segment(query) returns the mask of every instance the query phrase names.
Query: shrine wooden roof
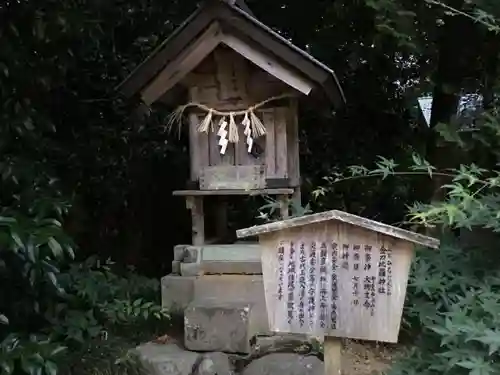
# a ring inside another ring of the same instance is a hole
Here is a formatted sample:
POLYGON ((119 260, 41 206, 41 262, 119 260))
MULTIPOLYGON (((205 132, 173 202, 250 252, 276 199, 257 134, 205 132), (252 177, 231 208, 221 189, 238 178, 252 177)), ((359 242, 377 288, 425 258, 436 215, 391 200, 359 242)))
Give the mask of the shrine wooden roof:
MULTIPOLYGON (((247 7, 230 0, 208 0, 192 14, 134 70, 129 75, 117 88, 126 98, 140 93, 167 70, 170 78, 165 86, 167 91, 179 81, 186 70, 210 53, 220 43, 225 44, 274 76, 306 95, 311 91, 320 88, 333 103, 337 107, 345 103, 345 97, 339 82, 333 70, 293 44, 254 17, 247 7), (184 61, 179 61, 181 55, 186 57, 184 61)), ((153 96, 149 102, 157 100, 153 96)))

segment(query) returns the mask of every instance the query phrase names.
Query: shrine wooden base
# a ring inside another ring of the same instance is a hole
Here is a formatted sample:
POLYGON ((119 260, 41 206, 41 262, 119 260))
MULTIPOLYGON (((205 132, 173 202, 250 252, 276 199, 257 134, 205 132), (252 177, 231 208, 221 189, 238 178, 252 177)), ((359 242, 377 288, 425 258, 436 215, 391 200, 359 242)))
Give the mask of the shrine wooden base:
POLYGON ((332 337, 325 337, 324 344, 324 359, 325 375, 341 375, 341 371, 342 367, 341 363, 342 351, 342 341, 340 338, 332 337))
POLYGON ((276 196, 280 204, 280 214, 283 220, 289 217, 289 206, 288 201, 292 195, 295 198, 300 197, 300 192, 299 188, 276 188, 272 189, 248 190, 181 190, 172 192, 174 196, 182 196, 186 198, 186 207, 191 211, 192 221, 192 244, 196 246, 207 244, 205 233, 205 224, 204 197, 219 197, 216 214, 217 238, 224 236, 227 230, 227 202, 222 198, 226 196, 263 196, 265 195, 276 196))

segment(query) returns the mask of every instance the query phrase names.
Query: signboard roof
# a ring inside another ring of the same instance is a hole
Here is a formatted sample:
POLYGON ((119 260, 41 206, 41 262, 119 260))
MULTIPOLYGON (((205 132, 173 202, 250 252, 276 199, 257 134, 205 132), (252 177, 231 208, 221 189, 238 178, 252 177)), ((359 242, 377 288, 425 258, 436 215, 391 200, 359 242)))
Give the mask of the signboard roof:
POLYGON ((341 211, 335 210, 293 218, 281 221, 260 225, 238 230, 236 232, 238 238, 251 237, 308 225, 329 221, 337 221, 349 224, 395 238, 411 242, 415 244, 436 249, 439 247, 440 241, 437 239, 385 224, 341 211))

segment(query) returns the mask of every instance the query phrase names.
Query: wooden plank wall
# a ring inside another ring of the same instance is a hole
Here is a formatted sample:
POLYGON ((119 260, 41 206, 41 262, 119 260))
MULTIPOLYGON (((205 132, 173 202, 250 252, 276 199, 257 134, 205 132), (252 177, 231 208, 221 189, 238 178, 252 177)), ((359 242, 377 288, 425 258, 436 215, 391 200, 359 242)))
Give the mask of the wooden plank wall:
POLYGON ((288 176, 291 187, 300 187, 300 173, 299 140, 298 111, 298 100, 292 99, 291 107, 287 110, 287 145, 288 167, 288 176))
POLYGON ((274 108, 274 115, 275 127, 276 161, 275 163, 276 167, 275 178, 283 178, 283 179, 288 177, 288 169, 287 150, 288 146, 287 141, 287 108, 282 107, 280 108, 274 108))
MULTIPOLYGON (((243 117, 236 118, 239 131, 240 140, 236 145, 229 144, 225 155, 221 155, 216 132, 218 117, 214 124, 214 132, 210 132, 208 136, 197 132, 196 128, 206 114, 202 112, 190 115, 191 179, 198 180, 200 169, 205 166, 230 165, 266 165, 266 178, 286 178, 291 177, 296 185, 298 180, 298 167, 293 163, 298 163, 298 149, 294 143, 298 138, 296 128, 295 117, 289 112, 296 110, 283 107, 278 108, 263 109, 256 112, 266 126, 267 135, 257 140, 264 152, 257 158, 248 153, 241 123, 243 117)), ((245 109, 254 104, 273 96, 291 91, 288 87, 241 56, 230 49, 219 46, 215 51, 204 60, 184 81, 184 85, 189 86, 190 100, 224 111, 245 109)))

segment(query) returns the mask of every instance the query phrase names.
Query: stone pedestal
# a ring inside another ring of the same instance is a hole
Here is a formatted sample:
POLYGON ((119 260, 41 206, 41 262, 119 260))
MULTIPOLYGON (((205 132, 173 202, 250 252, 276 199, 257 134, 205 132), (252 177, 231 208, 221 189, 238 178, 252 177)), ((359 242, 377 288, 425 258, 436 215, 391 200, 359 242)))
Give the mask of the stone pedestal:
POLYGON ((174 251, 174 269, 178 274, 173 273, 162 278, 162 306, 171 311, 185 314, 185 346, 191 350, 209 351, 222 351, 230 353, 248 353, 250 339, 256 335, 265 335, 270 333, 268 324, 260 259, 260 246, 252 244, 235 244, 229 245, 188 246, 184 245, 177 246, 174 251))
POLYGON ((252 304, 241 302, 230 302, 224 303, 216 300, 210 301, 205 300, 199 302, 193 301, 185 311, 184 326, 184 344, 187 349, 194 351, 217 351, 229 353, 250 353, 251 349, 251 339, 257 334, 255 314, 252 310, 252 304))

